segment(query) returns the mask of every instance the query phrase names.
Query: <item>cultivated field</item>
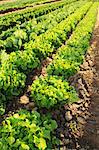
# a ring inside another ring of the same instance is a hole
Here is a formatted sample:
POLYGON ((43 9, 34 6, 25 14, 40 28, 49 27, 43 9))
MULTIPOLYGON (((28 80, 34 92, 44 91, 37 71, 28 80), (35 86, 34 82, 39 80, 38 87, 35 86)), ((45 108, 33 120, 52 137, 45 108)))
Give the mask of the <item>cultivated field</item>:
POLYGON ((40 0, 16 0, 8 2, 8 1, 0 3, 0 125, 0 150, 55 150, 76 149, 94 149, 98 150, 99 146, 99 142, 95 138, 99 139, 99 118, 95 116, 91 120, 91 112, 97 113, 99 103, 95 100, 99 98, 99 95, 95 95, 99 86, 98 75, 98 51, 99 45, 97 44, 99 40, 99 18, 98 12, 99 2, 91 0, 40 0), (92 123, 92 128, 90 132, 85 130, 90 128, 92 123), (94 122, 97 122, 97 125, 93 126, 94 122), (90 140, 89 135, 93 137, 90 140), (94 101, 93 109, 91 109, 94 101), (90 118, 89 122, 86 121, 90 118), (96 96, 98 98, 92 98, 96 96), (96 88, 94 87, 96 83, 96 88), (91 133, 92 129, 93 133, 91 133))

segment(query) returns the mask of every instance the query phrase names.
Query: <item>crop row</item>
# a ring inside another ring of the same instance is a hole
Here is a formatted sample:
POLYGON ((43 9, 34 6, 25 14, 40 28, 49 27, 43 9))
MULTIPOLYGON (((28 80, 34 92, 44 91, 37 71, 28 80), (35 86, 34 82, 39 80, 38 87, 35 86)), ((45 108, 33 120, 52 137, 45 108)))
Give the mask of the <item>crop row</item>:
POLYGON ((76 0, 69 0, 68 2, 66 1, 59 2, 48 4, 47 4, 40 6, 32 8, 29 8, 19 12, 9 14, 1 17, 0 20, 0 33, 4 30, 6 30, 10 27, 12 27, 16 25, 16 24, 20 24, 33 18, 36 18, 45 14, 49 13, 49 12, 57 9, 62 7, 67 4, 72 2, 76 0))
POLYGON ((1 3, 0 8, 0 12, 3 13, 1 12, 6 12, 8 10, 16 8, 20 8, 30 6, 34 6, 35 5, 45 3, 50 1, 48 0, 24 0, 26 1, 22 0, 17 0, 14 2, 7 2, 2 5, 1 3))
MULTIPOLYGON (((70 87, 68 83, 64 80, 69 77, 71 74, 68 77, 68 74, 64 74, 63 70, 64 68, 66 73, 67 72, 72 71, 72 67, 68 70, 70 63, 76 63, 78 66, 82 63, 84 55, 86 52, 89 46, 89 42, 91 37, 94 25, 96 18, 96 12, 97 4, 99 3, 94 3, 92 7, 90 9, 87 14, 83 19, 78 25, 68 41, 67 40, 67 44, 58 49, 58 51, 51 64, 47 67, 48 75, 45 77, 42 76, 35 80, 31 87, 31 96, 36 103, 39 107, 43 107, 50 108, 57 104, 60 104, 64 102, 72 102, 78 99, 75 90, 71 87, 70 87), (53 68, 55 60, 57 64, 57 58, 62 61, 58 64, 58 68, 62 65, 61 69, 59 72, 55 67, 54 69, 56 70, 53 75, 53 68)), ((2 126, 0 126, 0 147, 2 150, 6 150, 10 149, 11 150, 15 149, 24 150, 51 150, 53 146, 54 145, 59 143, 55 137, 54 135, 52 138, 52 133, 57 127, 56 121, 51 119, 51 118, 48 114, 42 116, 37 112, 36 111, 32 111, 31 113, 25 110, 22 110, 7 118, 6 119, 6 120, 2 122, 2 126)), ((80 14, 78 14, 78 18, 80 18, 80 14)), ((76 70, 76 66, 74 69, 76 70)))
POLYGON ((90 41, 93 29, 96 18, 96 14, 97 10, 96 8, 98 4, 99 3, 95 3, 90 10, 85 18, 81 21, 76 29, 69 40, 67 41, 66 46, 64 46, 58 50, 58 52, 54 58, 51 64, 48 66, 47 71, 49 75, 52 75, 63 76, 63 77, 68 79, 71 75, 73 75, 79 70, 79 66, 83 63, 84 56, 89 46, 89 41, 90 41))
POLYGON ((74 11, 82 5, 86 3, 85 2, 79 1, 80 2, 76 2, 72 4, 64 6, 59 13, 55 12, 54 12, 50 14, 48 14, 48 18, 47 20, 45 15, 45 20, 43 15, 43 17, 41 21, 42 22, 37 23, 36 20, 29 21, 28 23, 24 23, 24 24, 20 26, 20 29, 16 29, 14 33, 5 40, 1 40, 0 43, 1 41, 1 48, 5 50, 6 50, 6 52, 10 53, 12 51, 23 50, 24 48, 24 44, 30 41, 31 39, 32 41, 36 40, 37 36, 38 36, 44 33, 49 29, 53 28, 55 26, 71 14, 75 12, 74 11))
POLYGON ((2 126, 0 126, 0 149, 5 150, 14 150, 12 149, 19 150, 50 150, 52 149, 52 145, 56 143, 57 142, 55 137, 54 135, 52 139, 52 132, 57 128, 57 124, 56 121, 51 119, 51 116, 47 115, 45 116, 44 114, 43 116, 38 113, 39 112, 33 111, 30 113, 31 112, 24 110, 22 110, 7 118, 6 119, 6 120, 2 122, 2 126))
MULTIPOLYGON (((25 22, 20 25, 19 25, 14 26, 16 27, 10 28, 7 30, 2 32, 1 36, 0 34, 0 39, 3 40, 7 39, 7 37, 11 36, 13 33, 14 32, 19 29, 23 29, 27 31, 29 27, 30 29, 31 25, 33 27, 34 25, 36 29, 37 28, 37 24, 41 23, 48 20, 48 19, 52 20, 53 19, 54 21, 54 17, 56 21, 56 15, 58 15, 58 19, 60 16, 60 22, 62 20, 61 17, 65 19, 65 17, 61 16, 61 11, 63 14, 64 10, 66 14, 66 10, 65 9, 69 8, 69 10, 71 6, 71 9, 74 9, 72 8, 73 4, 75 9, 75 6, 76 8, 75 3, 79 4, 77 3, 81 3, 81 0, 80 1, 71 3, 63 6, 63 7, 60 8, 50 12, 49 13, 39 17, 31 19, 31 20, 25 22)), ((72 10, 70 10, 70 12, 74 11, 72 10)))
POLYGON ((68 35, 75 29, 80 20, 84 17, 87 12, 92 4, 92 2, 88 2, 88 3, 81 7, 82 8, 77 9, 75 13, 71 15, 66 19, 64 20, 55 27, 53 29, 49 30, 44 34, 40 35, 34 42, 32 41, 29 42, 26 46, 24 51, 21 51, 13 52, 9 55, 3 51, 0 56, 0 63, 1 61, 0 68, 0 100, 4 102, 5 101, 6 103, 8 98, 9 99, 11 100, 11 97, 15 95, 18 95, 23 87, 25 87, 26 76, 31 70, 40 66, 40 61, 50 55, 55 49, 59 48, 66 39, 68 39, 68 35))
POLYGON ((77 99, 75 91, 69 86, 68 85, 65 80, 69 78, 70 76, 75 74, 75 72, 79 70, 79 68, 83 61, 84 56, 89 46, 89 43, 92 35, 93 29, 95 22, 98 3, 95 3, 91 8, 85 17, 78 25, 76 29, 71 36, 71 38, 66 42, 68 43, 60 48, 59 48, 58 52, 51 63, 51 64, 48 65, 47 69, 47 73, 48 73, 46 77, 42 76, 35 80, 31 87, 31 96, 36 103, 40 108, 43 107, 50 108, 57 104, 59 104, 62 102, 68 103, 76 101, 77 99))
POLYGON ((21 29, 23 28, 21 27, 26 28, 26 26, 28 26, 32 24, 32 26, 36 24, 37 26, 37 23, 41 22, 48 19, 49 15, 51 18, 51 16, 55 16, 55 15, 60 13, 60 12, 64 10, 64 7, 71 7, 69 6, 73 4, 71 3, 69 4, 67 4, 65 5, 60 8, 53 10, 50 12, 42 16, 35 18, 32 19, 21 24, 22 25, 17 24, 17 25, 8 29, 4 31, 3 30, 1 36, 0 34, 0 39, 3 40, 4 40, 8 37, 12 35, 14 31, 15 32, 17 29, 21 29))

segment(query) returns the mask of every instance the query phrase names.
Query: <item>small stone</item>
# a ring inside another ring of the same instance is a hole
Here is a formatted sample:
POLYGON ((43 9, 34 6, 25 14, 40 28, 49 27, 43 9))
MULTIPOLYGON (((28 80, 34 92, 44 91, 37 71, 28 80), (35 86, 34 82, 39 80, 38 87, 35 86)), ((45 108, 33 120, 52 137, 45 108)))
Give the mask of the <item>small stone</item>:
POLYGON ((78 79, 78 83, 81 85, 84 85, 82 83, 82 79, 80 79, 82 78, 78 79))
MULTIPOLYGON (((77 104, 73 104, 70 106, 71 112, 72 110, 72 115, 75 115, 77 112, 78 105, 77 104)), ((80 106, 79 105, 79 107, 80 107, 80 106)))
POLYGON ((84 124, 85 124, 85 122, 84 118, 80 117, 77 118, 77 119, 79 123, 84 124))
POLYGON ((62 138, 64 138, 64 134, 61 133, 60 136, 62 138))
POLYGON ((71 111, 67 111, 65 114, 65 119, 68 121, 72 120, 72 116, 70 112, 71 111))
POLYGON ((86 107, 88 107, 88 103, 86 101, 85 106, 86 107))
POLYGON ((85 107, 82 107, 82 110, 85 111, 86 110, 85 107))
POLYGON ((89 69, 88 62, 85 61, 81 66, 81 68, 85 69, 89 69))
POLYGON ((90 60, 88 61, 90 66, 93 66, 94 65, 93 61, 90 60))
POLYGON ((20 101, 18 101, 22 104, 28 104, 29 102, 29 98, 25 95, 24 95, 20 97, 20 101))

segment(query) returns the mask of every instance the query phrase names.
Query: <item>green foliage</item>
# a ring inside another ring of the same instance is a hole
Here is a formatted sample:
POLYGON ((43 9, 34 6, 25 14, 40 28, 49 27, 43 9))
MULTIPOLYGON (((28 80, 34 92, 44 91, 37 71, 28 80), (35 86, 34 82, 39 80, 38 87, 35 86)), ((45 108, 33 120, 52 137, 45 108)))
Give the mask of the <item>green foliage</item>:
POLYGON ((17 1, 12 2, 14 1, 10 2, 3 3, 3 6, 1 3, 0 8, 0 10, 1 12, 7 10, 15 8, 20 8, 28 6, 33 6, 37 4, 41 4, 45 2, 47 2, 47 0, 24 0, 26 1, 22 0, 15 0, 17 1))
POLYGON ((64 41, 68 38, 68 34, 73 30, 75 29, 77 24, 84 16, 89 8, 92 4, 91 2, 84 5, 84 6, 78 9, 75 13, 71 15, 66 19, 62 21, 56 26, 53 28, 49 30, 43 34, 36 38, 34 42, 32 41, 28 42, 30 43, 25 44, 25 50, 32 49, 30 50, 34 51, 39 58, 40 59, 47 57, 51 53, 56 49, 60 47, 64 41))
POLYGON ((52 63, 47 67, 47 71, 49 75, 54 75, 63 76, 64 78, 68 78, 73 75, 75 74, 73 73, 77 73, 75 72, 79 70, 78 63, 74 61, 69 61, 71 60, 60 58, 62 57, 56 57, 58 58, 54 59, 52 63))
POLYGON ((90 41, 93 28, 95 21, 96 11, 97 3, 95 3, 91 8, 87 15, 86 16, 79 24, 69 40, 68 40, 66 45, 65 45, 60 48, 59 48, 58 52, 55 56, 51 64, 47 67, 47 71, 49 75, 57 75, 61 76, 65 78, 68 78, 76 73, 80 68, 80 66, 83 62, 84 56, 89 46, 89 41, 90 41), (86 27, 85 25, 86 23, 86 27))
POLYGON ((24 51, 24 54, 23 51, 12 52, 9 56, 8 54, 8 58, 5 62, 5 64, 11 64, 13 69, 14 71, 14 69, 18 69, 20 71, 25 73, 26 74, 32 69, 33 69, 39 66, 40 62, 39 59, 38 59, 33 51, 31 51, 27 50, 29 51, 24 51), (24 72, 27 70, 28 70, 28 72, 24 72))
MULTIPOLYGON (((1 72, 0 77, 0 81, 2 81, 0 85, 0 101, 6 101, 10 98, 9 97, 20 94, 21 90, 21 88, 24 88, 26 79, 26 76, 31 70, 32 69, 39 67, 40 63, 40 61, 50 55, 56 49, 61 46, 64 41, 68 38, 68 34, 73 30, 75 29, 77 24, 84 16, 85 15, 92 4, 91 1, 90 3, 86 3, 83 7, 79 8, 75 13, 71 15, 66 19, 61 22, 55 27, 54 28, 49 30, 43 34, 37 37, 33 43, 32 39, 29 43, 25 44, 25 50, 23 51, 19 51, 13 52, 9 54, 4 54, 4 50, 1 54, 0 58, 1 62, 0 69, 1 72), (6 96, 6 100, 4 99, 6 96), (7 97, 6 95, 7 93, 7 97)), ((17 35, 16 36, 19 38, 19 37, 24 39, 24 37, 26 37, 24 32, 21 31, 23 30, 17 30, 22 32, 22 34, 21 36, 19 31, 17 35)))
POLYGON ((39 107, 43 107, 50 108, 56 105, 57 104, 65 103, 77 101, 77 95, 73 87, 69 86, 68 83, 69 82, 64 81, 60 78, 53 76, 48 76, 46 77, 41 77, 34 81, 31 88, 31 96, 36 103, 39 107))
MULTIPOLYGON (((91 35, 95 20, 97 3, 95 3, 91 8, 87 15, 86 16, 79 24, 75 31, 72 35, 70 39, 67 41, 67 45, 62 46, 58 51, 58 52, 51 63, 48 67, 47 70, 49 75, 55 75, 56 77, 53 76, 41 77, 33 82, 31 89, 31 91, 33 99, 39 107, 43 107, 50 108, 59 103, 63 101, 64 103, 64 101, 68 103, 73 102, 77 100, 77 96, 75 91, 71 88, 65 80, 60 80, 62 79, 56 76, 60 76, 64 79, 69 77, 75 73, 79 68, 80 64, 83 62, 83 58, 86 51, 88 47, 90 38, 91 38, 91 35), (84 27, 84 24, 86 24, 88 25, 84 27), (89 17, 91 16, 92 18, 89 17)), ((79 14, 77 17, 79 18, 79 14)))
MULTIPOLYGON (((26 77, 27 73, 32 69, 39 67, 40 61, 50 55, 54 50, 58 48, 58 51, 53 60, 48 66, 47 71, 48 72, 47 76, 41 76, 32 83, 31 90, 31 96, 32 100, 36 102, 36 105, 40 108, 44 108, 44 107, 48 109, 61 104, 74 102, 78 100, 77 94, 75 89, 65 80, 78 71, 80 65, 83 61, 84 55, 88 48, 95 20, 96 13, 97 3, 94 4, 88 12, 88 10, 93 3, 87 3, 73 14, 63 21, 57 25, 54 21, 52 22, 52 26, 47 27, 45 26, 41 27, 39 23, 38 29, 32 26, 32 21, 28 22, 28 26, 22 25, 23 31, 22 29, 14 30, 10 30, 13 32, 13 36, 7 38, 5 46, 7 48, 11 48, 11 51, 16 49, 16 52, 12 52, 8 55, 4 50, 0 52, 0 115, 3 115, 5 112, 5 108, 1 105, 3 101, 3 103, 7 103, 7 100, 11 100, 12 97, 20 94, 21 89, 25 87, 26 77), (71 31, 74 31, 70 39, 65 43, 68 44, 59 48, 63 43, 68 37, 71 31), (18 51, 28 39, 30 42, 24 45, 26 49, 23 51, 18 51), (45 32, 48 28, 51 29, 38 37, 37 35, 45 32), (78 23, 84 16, 84 18, 79 24, 78 23), (54 22, 56 26, 52 28, 54 22), (88 14, 85 16, 86 12, 88 14), (77 28, 76 27, 77 23, 78 24, 77 28)), ((5 150, 51 150, 53 144, 58 144, 59 142, 56 137, 53 136, 53 131, 57 128, 57 124, 55 120, 52 120, 50 115, 41 115, 35 111, 29 112, 25 110, 22 110, 10 116, 5 119, 0 127, 0 149, 5 150)), ((40 10, 37 15, 41 15, 45 13, 40 10)), ((56 5, 54 8, 53 8, 52 4, 49 10, 56 9, 56 5)), ((3 43, 4 42, 0 41, 0 47, 3 47, 3 43)), ((34 20, 35 27, 38 23, 34 20)), ((61 17, 55 21, 58 23, 61 17)), ((57 8, 61 6, 58 4, 57 8)), ((45 19, 42 17, 38 19, 45 19)), ((9 31, 7 35, 10 35, 9 31)), ((48 8, 45 10, 48 11, 48 8)))
MULTIPOLYGON (((38 19, 36 22, 36 19, 33 19, 29 21, 24 23, 21 25, 17 27, 15 27, 15 32, 14 29, 10 31, 12 32, 11 36, 9 35, 9 31, 8 29, 8 33, 7 35, 7 31, 1 35, 0 36, 2 38, 7 40, 3 41, 2 39, 3 44, 2 42, 2 48, 4 48, 8 53, 12 51, 17 51, 19 49, 23 49, 24 47, 24 43, 29 42, 31 40, 33 41, 38 38, 36 37, 41 34, 46 32, 47 30, 52 28, 62 21, 64 19, 69 15, 72 13, 79 7, 83 4, 86 3, 81 1, 82 2, 76 2, 72 4, 67 5, 62 8, 56 10, 46 15, 43 15, 42 18, 38 18, 40 19, 38 23, 38 19)), ((59 47, 57 43, 55 41, 55 36, 54 38, 52 34, 51 36, 50 34, 50 38, 52 36, 54 41, 53 45, 54 44, 56 44, 56 48, 57 46, 59 47)), ((62 32, 61 36, 64 35, 62 32)), ((58 32, 56 29, 56 33, 58 32)), ((65 37, 64 38, 65 40, 65 37)))
POLYGON ((44 150, 48 148, 50 144, 50 148, 51 148, 52 145, 50 143, 51 141, 52 132, 57 128, 57 124, 55 120, 52 120, 50 116, 49 115, 43 116, 45 115, 41 116, 38 112, 34 111, 31 112, 31 113, 25 110, 22 110, 17 113, 7 118, 6 119, 6 120, 2 122, 2 126, 0 126, 0 149, 5 150, 11 150, 15 149, 24 150, 44 150))
POLYGON ((5 109, 3 105, 0 105, 0 116, 4 114, 5 113, 5 109))
POLYGON ((45 14, 49 13, 49 12, 57 9, 62 7, 66 4, 70 3, 71 2, 76 0, 70 0, 68 1, 61 1, 54 3, 44 5, 32 8, 31 7, 27 9, 23 9, 22 11, 17 12, 2 16, 1 18, 0 16, 0 34, 4 29, 4 31, 11 27, 13 27, 17 25, 18 24, 20 24, 31 19, 36 18, 45 14))
POLYGON ((18 50, 22 47, 22 45, 23 43, 27 41, 28 38, 26 32, 23 30, 16 30, 13 34, 13 36, 7 38, 7 39, 4 43, 4 47, 7 51, 11 52, 9 51, 18 50))
POLYGON ((16 69, 13 70, 14 64, 12 65, 11 63, 7 63, 9 57, 6 53, 2 52, 0 60, 1 60, 1 59, 3 55, 2 64, 2 68, 0 72, 0 91, 3 91, 1 92, 0 93, 0 104, 1 102, 1 101, 6 102, 7 102, 6 99, 9 99, 13 97, 11 96, 19 95, 21 90, 21 87, 22 89, 25 85, 26 77, 24 73, 21 73, 16 69), (5 92, 6 90, 6 94, 5 92))
MULTIPOLYGON (((14 36, 9 37, 6 42, 5 47, 13 49, 18 51, 8 54, 4 51, 1 51, 0 56, 0 115, 4 115, 5 110, 1 104, 5 102, 7 104, 7 100, 11 100, 12 97, 20 94, 21 89, 25 87, 26 77, 27 73, 32 69, 39 67, 40 61, 50 55, 54 50, 58 48, 58 51, 50 65, 48 65, 47 72, 48 72, 47 76, 41 76, 32 83, 31 90, 31 96, 32 100, 36 102, 36 105, 40 108, 44 107, 48 109, 53 107, 59 104, 70 103, 77 101, 78 97, 75 90, 66 80, 78 70, 80 65, 83 61, 84 55, 88 48, 95 20, 96 13, 97 3, 94 4, 88 12, 88 10, 93 3, 88 3, 76 11, 76 12, 60 23, 53 28, 50 27, 46 28, 44 25, 41 29, 40 25, 37 30, 31 25, 31 21, 27 26, 22 25, 23 30, 19 29, 14 31, 12 30, 14 36), (67 38, 71 31, 74 31, 70 39, 65 43, 68 44, 59 48, 67 38), (30 40, 30 42, 24 45, 26 49, 23 51, 18 50, 26 40, 30 40), (35 33, 40 34, 46 31, 49 28, 51 29, 38 37, 35 33), (79 24, 77 23, 84 17, 84 18, 79 24), (83 16, 87 13, 87 16, 83 16)), ((54 131, 57 127, 56 121, 51 119, 50 115, 46 114, 41 116, 38 112, 35 111, 29 112, 25 110, 22 110, 16 113, 5 119, 0 127, 0 149, 5 150, 12 150, 16 149, 23 150, 51 150, 53 144, 58 144, 59 142, 56 137, 52 136, 54 131)), ((45 12, 40 12, 41 10, 35 15, 41 15, 45 12)), ((2 41, 0 41, 0 47, 4 47, 2 41)), ((35 27, 38 23, 34 21, 35 27)), ((52 26, 56 22, 52 21, 52 26)), ((41 21, 45 18, 41 17, 41 21)), ((56 5, 55 7, 52 9, 56 9, 56 5)), ((58 4, 57 8, 60 6, 58 4)), ((48 11, 48 8, 45 10, 48 11)), ((10 33, 7 34, 10 35, 10 33)))

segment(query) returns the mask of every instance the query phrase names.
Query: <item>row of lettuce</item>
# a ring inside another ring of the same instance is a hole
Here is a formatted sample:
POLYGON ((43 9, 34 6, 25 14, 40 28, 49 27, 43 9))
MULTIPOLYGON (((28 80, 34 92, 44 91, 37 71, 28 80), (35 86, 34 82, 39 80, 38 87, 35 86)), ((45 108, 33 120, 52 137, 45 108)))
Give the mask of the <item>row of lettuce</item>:
POLYGON ((66 4, 70 3, 74 1, 77 1, 75 0, 71 0, 67 1, 60 1, 55 3, 45 4, 37 7, 25 9, 21 11, 12 13, 10 14, 5 15, 0 17, 0 32, 1 34, 3 30, 7 30, 9 28, 18 25, 16 24, 20 24, 31 19, 35 17, 36 18, 43 15, 48 13, 53 10, 55 10, 62 7, 66 4))
MULTIPOLYGON (((52 62, 46 67, 47 75, 45 76, 41 76, 36 79, 33 83, 31 87, 31 96, 33 100, 39 108, 43 108, 46 107, 47 109, 52 108, 57 104, 72 102, 78 100, 77 95, 73 87, 69 86, 68 82, 66 80, 78 70, 81 63, 83 62, 84 56, 89 46, 89 42, 91 38, 92 33, 96 18, 97 7, 99 3, 94 3, 90 9, 87 14, 84 12, 88 12, 87 11, 91 4, 90 5, 86 4, 86 5, 79 9, 78 15, 76 10, 75 14, 77 15, 76 20, 76 22, 72 23, 72 29, 75 30, 71 36, 69 40, 67 40, 67 44, 60 47, 54 57, 52 62), (78 21, 80 21, 80 22, 75 29, 75 27, 78 21), (84 11, 83 16, 82 14, 82 10, 84 11), (85 14, 87 15, 84 17, 84 13, 85 14), (82 15, 84 18, 82 19, 82 15)), ((3 122, 1 127, 0 125, 0 147, 4 150, 12 149, 29 150, 48 150, 52 149, 52 145, 53 145, 57 144, 57 140, 56 137, 52 136, 52 132, 57 128, 57 124, 56 121, 51 119, 50 115, 46 114, 47 115, 43 116, 33 110, 31 113, 25 110, 22 110, 9 117, 4 121, 3 122)), ((58 31, 56 30, 59 34, 61 30, 61 33, 66 36, 66 24, 68 23, 63 21, 63 25, 60 30, 59 26, 61 25, 58 26, 58 31), (62 29, 64 26, 64 30, 62 29)), ((75 15, 73 14, 71 18, 69 16, 69 18, 68 22, 75 15)), ((70 26, 68 26, 68 29, 70 29, 70 26)), ((58 42, 60 43, 59 40, 58 38, 58 42)))
POLYGON ((51 117, 49 114, 45 115, 41 115, 36 111, 29 112, 29 111, 24 110, 20 110, 19 112, 10 117, 6 118, 6 120, 2 122, 3 126, 0 126, 0 148, 3 150, 14 150, 12 149, 19 150, 50 150, 52 149, 52 145, 56 145, 58 142, 59 144, 58 139, 51 133, 57 128, 57 124, 55 120, 51 119, 51 117))
POLYGON ((38 78, 38 79, 34 81, 31 87, 31 94, 32 98, 40 108, 43 107, 50 108, 59 103, 60 105, 60 101, 64 101, 68 103, 73 102, 77 100, 77 96, 76 93, 72 87, 68 86, 68 83, 66 83, 66 78, 68 82, 68 78, 73 75, 79 70, 80 66, 83 62, 84 56, 89 46, 89 43, 92 35, 93 29, 95 23, 96 17, 97 3, 95 3, 91 8, 85 17, 78 25, 76 29, 73 33, 70 38, 67 42, 67 44, 58 49, 58 51, 54 57, 52 62, 48 65, 46 70, 47 74, 47 76, 46 77, 42 76, 38 78))
POLYGON ((75 2, 72 3, 63 5, 61 8, 58 8, 49 12, 48 13, 43 15, 36 18, 30 19, 30 20, 23 23, 20 24, 22 25, 18 24, 15 26, 8 29, 4 31, 3 30, 1 36, 0 34, 0 39, 3 40, 8 39, 6 38, 10 36, 18 29, 23 29, 27 31, 29 27, 30 28, 32 29, 30 30, 34 30, 30 27, 32 26, 33 27, 34 26, 35 28, 37 24, 45 20, 46 22, 49 17, 50 21, 52 17, 54 20, 54 17, 58 14, 62 15, 60 14, 62 10, 63 13, 65 7, 66 8, 71 6, 69 5, 71 5, 75 2))
POLYGON ((22 0, 15 0, 17 1, 12 2, 14 1, 10 2, 7 2, 2 4, 4 5, 0 4, 0 13, 5 12, 9 10, 12 10, 16 8, 21 8, 29 6, 33 6, 39 4, 46 3, 47 2, 51 2, 48 0, 24 0, 26 1, 22 0))
POLYGON ((64 7, 57 10, 48 14, 38 18, 37 20, 34 19, 25 23, 22 24, 22 25, 15 28, 13 30, 12 35, 10 31, 6 32, 6 35, 8 36, 2 36, 3 40, 0 41, 1 43, 1 49, 3 49, 7 52, 10 53, 11 51, 24 50, 25 44, 28 44, 26 43, 32 40, 33 42, 37 37, 38 36, 44 33, 49 29, 53 28, 55 26, 71 14, 75 12, 74 11, 82 5, 86 3, 82 1, 78 1, 80 2, 76 2, 65 6, 64 7), (38 19, 39 19, 40 22, 38 22, 38 19), (4 39, 5 37, 5 41, 4 39))
POLYGON ((17 95, 19 95, 21 91, 21 89, 25 87, 26 77, 29 72, 34 69, 40 66, 41 63, 40 62, 46 58, 53 52, 61 46, 69 37, 70 33, 72 33, 72 31, 74 31, 77 25, 80 21, 86 14, 89 9, 92 5, 92 2, 88 2, 80 8, 75 11, 75 13, 74 13, 64 20, 59 23, 58 25, 51 29, 50 29, 36 38, 34 42, 32 40, 28 43, 25 46, 25 50, 23 51, 19 51, 13 52, 9 54, 3 51, 2 52, 0 56, 0 97, 0 101, 7 102, 7 99, 11 100, 11 97, 17 95))

